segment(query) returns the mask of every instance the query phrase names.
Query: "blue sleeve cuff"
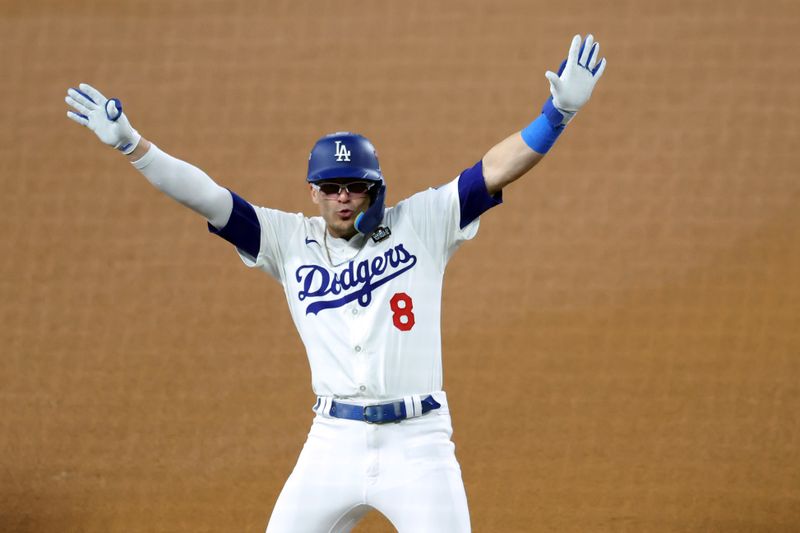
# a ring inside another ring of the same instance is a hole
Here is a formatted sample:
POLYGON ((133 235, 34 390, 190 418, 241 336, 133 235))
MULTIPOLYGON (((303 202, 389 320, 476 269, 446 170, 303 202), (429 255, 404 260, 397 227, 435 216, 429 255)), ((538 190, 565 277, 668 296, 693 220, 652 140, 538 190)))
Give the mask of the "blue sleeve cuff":
POLYGON ((464 228, 489 209, 502 203, 502 190, 490 197, 486 187, 481 160, 472 167, 463 171, 459 177, 458 182, 458 189, 460 204, 460 229, 464 228))
POLYGON ((255 260, 258 256, 261 239, 261 227, 255 210, 251 204, 230 190, 233 201, 233 210, 227 223, 223 228, 218 229, 209 223, 208 228, 210 232, 219 236, 236 246, 240 250, 248 254, 255 260))

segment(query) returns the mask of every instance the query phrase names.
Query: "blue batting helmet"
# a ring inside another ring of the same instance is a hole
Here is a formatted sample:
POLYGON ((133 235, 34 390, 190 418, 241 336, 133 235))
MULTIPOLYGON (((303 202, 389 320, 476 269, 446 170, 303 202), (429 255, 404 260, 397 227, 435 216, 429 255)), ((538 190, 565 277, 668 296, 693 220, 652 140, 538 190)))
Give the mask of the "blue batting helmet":
POLYGON ((307 181, 313 183, 324 180, 338 178, 359 178, 378 182, 383 180, 375 148, 369 140, 361 135, 348 132, 337 132, 323 137, 317 141, 311 152, 309 157, 307 181))
POLYGON ((382 220, 384 212, 385 185, 374 145, 365 137, 356 133, 344 132, 336 132, 320 138, 314 146, 309 156, 307 182, 312 183, 339 178, 357 178, 379 183, 380 187, 373 187, 370 207, 356 218, 355 227, 360 233, 369 234, 376 229, 382 220))

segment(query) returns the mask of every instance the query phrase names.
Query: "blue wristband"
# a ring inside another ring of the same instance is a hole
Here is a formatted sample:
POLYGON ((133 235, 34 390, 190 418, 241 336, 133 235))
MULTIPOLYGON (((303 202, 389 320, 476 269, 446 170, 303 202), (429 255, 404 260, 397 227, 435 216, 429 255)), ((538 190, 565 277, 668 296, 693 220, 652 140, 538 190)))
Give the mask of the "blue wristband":
POLYGON ((546 154, 563 131, 565 126, 563 122, 565 116, 556 109, 552 102, 552 97, 545 102, 542 110, 542 114, 521 132, 522 138, 529 147, 540 154, 546 154))
POLYGON ((524 141, 531 149, 541 154, 547 153, 563 130, 563 125, 555 128, 549 122, 544 114, 543 114, 520 132, 524 141))

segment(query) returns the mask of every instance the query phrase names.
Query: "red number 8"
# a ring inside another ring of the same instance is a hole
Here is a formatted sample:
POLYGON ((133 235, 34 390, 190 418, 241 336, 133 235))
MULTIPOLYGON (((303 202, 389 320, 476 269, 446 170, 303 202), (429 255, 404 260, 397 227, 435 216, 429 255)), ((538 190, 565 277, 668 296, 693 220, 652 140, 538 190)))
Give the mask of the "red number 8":
POLYGON ((401 292, 394 294, 390 301, 390 306, 393 313, 392 319, 395 327, 402 331, 408 331, 412 329, 415 323, 415 317, 413 313, 413 302, 410 296, 401 292))

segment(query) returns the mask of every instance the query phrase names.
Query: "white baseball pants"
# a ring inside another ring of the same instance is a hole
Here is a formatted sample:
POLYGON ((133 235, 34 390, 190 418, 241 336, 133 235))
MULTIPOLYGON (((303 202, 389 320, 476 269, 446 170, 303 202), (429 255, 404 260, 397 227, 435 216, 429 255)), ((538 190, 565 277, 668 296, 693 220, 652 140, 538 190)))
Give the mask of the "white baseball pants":
POLYGON ((276 503, 266 531, 272 533, 347 533, 371 509, 376 509, 389 519, 400 533, 470 533, 469 513, 460 468, 455 456, 450 417, 444 392, 437 392, 432 395, 442 406, 422 416, 393 423, 378 425, 317 415, 296 465, 276 503))

